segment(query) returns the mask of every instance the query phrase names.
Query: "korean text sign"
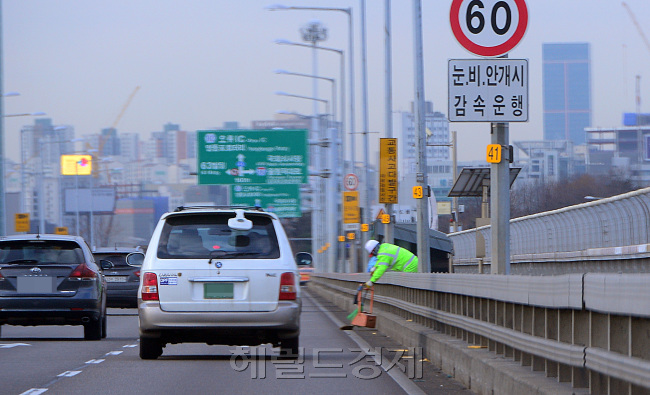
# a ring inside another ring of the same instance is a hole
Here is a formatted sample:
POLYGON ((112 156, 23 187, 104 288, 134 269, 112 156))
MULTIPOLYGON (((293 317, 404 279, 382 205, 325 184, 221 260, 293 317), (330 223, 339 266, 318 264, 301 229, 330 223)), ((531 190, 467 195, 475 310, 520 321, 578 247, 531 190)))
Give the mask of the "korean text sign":
POLYGON ((304 184, 308 182, 308 170, 307 130, 218 130, 216 131, 201 131, 197 132, 198 154, 198 168, 199 184, 230 184, 234 185, 257 184, 304 184))
POLYGON ((448 63, 448 106, 449 120, 453 122, 528 122, 528 61, 524 59, 505 59, 451 59, 448 63))
POLYGON ((398 204, 398 183, 397 142, 397 138, 380 138, 379 185, 379 203, 394 204, 398 204))

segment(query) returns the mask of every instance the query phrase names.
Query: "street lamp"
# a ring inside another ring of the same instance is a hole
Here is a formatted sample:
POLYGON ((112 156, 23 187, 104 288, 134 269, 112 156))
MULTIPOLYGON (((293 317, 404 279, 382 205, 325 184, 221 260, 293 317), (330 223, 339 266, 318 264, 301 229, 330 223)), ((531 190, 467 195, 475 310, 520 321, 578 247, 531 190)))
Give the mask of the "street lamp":
MULTIPOLYGON (((341 91, 341 140, 344 141, 345 132, 344 127, 346 121, 345 116, 345 86, 344 88, 345 80, 344 60, 345 58, 343 50, 328 47, 318 46, 316 49, 334 52, 341 56, 340 65, 341 91)), ((308 48, 312 48, 312 46, 306 44, 294 42, 286 39, 277 39, 273 42, 280 45, 290 45, 308 48)), ((354 144, 353 140, 354 135, 351 133, 350 138, 351 148, 354 144)), ((343 147, 343 158, 341 158, 344 164, 345 151, 345 147, 343 147)), ((333 110, 334 119, 336 120, 336 111, 333 110)), ((333 101, 333 107, 335 110, 334 98, 333 101)), ((320 78, 316 76, 312 76, 315 78, 320 78)), ((353 130, 352 126, 349 130, 353 130)), ((352 158, 354 158, 354 154, 352 154, 352 158)))
MULTIPOLYGON (((352 8, 323 7, 301 6, 288 6, 280 4, 273 4, 265 8, 270 11, 285 11, 294 10, 317 11, 326 11, 343 12, 348 16, 349 40, 349 71, 350 109, 350 129, 351 137, 350 139, 351 163, 354 163, 355 151, 354 139, 355 121, 355 106, 354 108, 355 98, 354 69, 354 52, 353 48, 354 38, 352 8)), ((276 40, 276 43, 281 44, 298 45, 298 43, 287 42, 287 40, 276 40)), ((320 49, 339 51, 330 48, 318 47, 320 49)), ((343 100, 342 97, 342 106, 344 106, 343 100)), ((339 54, 343 55, 342 50, 339 54)), ((343 86, 343 77, 342 84, 343 86)))
POLYGON ((316 101, 320 102, 325 103, 326 107, 326 110, 325 115, 329 115, 329 101, 327 100, 314 97, 304 96, 300 95, 292 94, 282 91, 275 91, 274 94, 281 96, 285 96, 290 97, 299 98, 316 101))
MULTIPOLYGON (((313 211, 312 214, 312 240, 317 241, 312 243, 312 253, 316 250, 317 246, 325 244, 326 243, 321 243, 326 233, 320 228, 325 222, 325 214, 323 208, 326 204, 326 200, 323 193, 325 189, 322 183, 322 180, 320 180, 319 196, 319 200, 321 204, 320 217, 318 221, 314 221, 313 211)), ((329 114, 329 102, 326 100, 318 98, 292 94, 281 91, 276 91, 274 94, 283 96, 292 97, 322 102, 326 103, 326 113, 318 117, 327 117, 329 114)), ((326 158, 321 148, 315 147, 312 163, 320 163, 322 172, 326 166, 323 162, 326 158)), ((314 130, 315 134, 317 131, 320 137, 318 138, 319 142, 326 146, 326 143, 321 130, 314 130)), ((319 129, 324 126, 319 122, 312 122, 312 125, 318 125, 319 129)), ((322 262, 318 257, 315 264, 318 265, 322 262)), ((317 115, 312 118, 312 121, 316 121, 317 115)), ((329 201, 334 201, 330 197, 329 201)), ((333 229, 329 232, 333 234, 333 229)))
MULTIPOLYGON (((321 151, 320 160, 322 168, 329 168, 330 177, 325 182, 325 199, 321 199, 326 209, 327 214, 322 214, 321 217, 325 222, 324 226, 326 230, 322 236, 322 240, 323 244, 336 245, 336 234, 341 234, 337 225, 339 217, 337 207, 337 188, 340 184, 338 170, 335 171, 335 162, 341 160, 344 162, 344 158, 340 157, 340 151, 338 145, 339 138, 336 128, 328 128, 326 137, 321 135, 319 151, 321 151), (329 144, 332 144, 333 151, 326 155, 325 150, 329 148, 329 144)), ((284 70, 276 70, 275 72, 279 74, 292 75, 318 79, 329 80, 332 84, 332 98, 333 118, 336 123, 336 84, 334 79, 330 78, 300 73, 291 72, 284 70)), ((329 270, 333 272, 336 266, 336 255, 330 252, 327 254, 329 270)))
POLYGON ((332 85, 332 117, 335 122, 336 120, 336 79, 321 76, 301 73, 293 72, 281 69, 276 69, 274 72, 277 74, 289 75, 305 77, 318 79, 325 80, 329 81, 332 85))
MULTIPOLYGON (((4 103, 0 100, 0 176, 0 236, 6 235, 6 214, 5 179, 5 168, 4 163, 5 159, 4 152, 4 103)), ((16 96, 20 94, 16 92, 8 92, 0 95, 3 97, 16 96)), ((2 63, 0 60, 0 92, 2 89, 2 63)), ((1 20, 2 18, 1 7, 0 3, 0 30, 2 25, 1 20)), ((0 33, 0 53, 2 46, 2 38, 0 33)))
MULTIPOLYGON (((351 159, 350 163, 351 169, 351 173, 355 172, 354 166, 355 160, 355 131, 356 127, 355 120, 355 92, 354 69, 354 36, 353 23, 352 8, 302 6, 288 6, 280 4, 274 4, 265 8, 272 11, 287 11, 291 10, 341 12, 345 13, 348 18, 349 68, 350 112, 350 151, 351 159)), ((352 258, 350 272, 356 271, 357 262, 356 245, 353 244, 352 258)))
POLYGON ((38 111, 40 112, 25 113, 11 114, 6 114, 2 116, 4 117, 12 117, 31 116, 43 116, 47 114, 44 112, 38 111))

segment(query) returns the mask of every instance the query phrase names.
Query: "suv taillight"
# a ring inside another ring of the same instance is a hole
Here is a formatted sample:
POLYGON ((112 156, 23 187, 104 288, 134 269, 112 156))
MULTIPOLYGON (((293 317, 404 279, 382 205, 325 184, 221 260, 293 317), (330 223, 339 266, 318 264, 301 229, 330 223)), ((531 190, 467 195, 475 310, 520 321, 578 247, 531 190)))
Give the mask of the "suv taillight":
POLYGON ((144 273, 142 289, 142 300, 159 300, 157 277, 156 273, 148 272, 144 273))
POLYGON ((295 277, 293 273, 289 272, 286 272, 281 275, 281 279, 279 296, 279 300, 296 300, 297 295, 296 292, 295 277))
POLYGON ((97 279, 97 273, 90 268, 84 263, 77 266, 69 276, 71 278, 80 280, 84 279, 88 280, 89 279, 97 279))

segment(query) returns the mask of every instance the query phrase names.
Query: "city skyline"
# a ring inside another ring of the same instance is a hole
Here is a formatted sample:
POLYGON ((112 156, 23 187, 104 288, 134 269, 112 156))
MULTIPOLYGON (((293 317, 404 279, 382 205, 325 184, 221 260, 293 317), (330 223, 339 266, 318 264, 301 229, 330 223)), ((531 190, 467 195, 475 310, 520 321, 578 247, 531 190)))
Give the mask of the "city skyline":
MULTIPOLYGON (((26 0, 3 3, 3 91, 19 91, 21 96, 4 98, 5 114, 44 111, 54 123, 74 126, 76 136, 97 134, 114 123, 135 87, 141 87, 116 126, 119 133, 139 133, 144 140, 170 122, 187 131, 220 127, 231 120, 246 128, 255 120, 272 119, 279 109, 312 114, 311 101, 273 95, 280 90, 310 97, 313 84, 307 79, 274 74, 275 68, 310 74, 312 55, 308 49, 272 43, 276 38, 300 42, 299 29, 312 19, 319 19, 328 29, 329 38, 321 45, 348 51, 347 15, 340 12, 293 11, 267 11, 272 1, 152 1, 124 2, 64 0, 56 1, 26 0)), ((650 76, 642 75, 650 63, 650 52, 621 2, 576 0, 571 3, 551 0, 542 3, 529 1, 530 26, 520 45, 509 54, 511 58, 524 58, 530 61, 530 122, 510 124, 510 140, 542 140, 542 43, 590 43, 592 54, 592 126, 621 126, 623 112, 635 112, 635 75, 641 75, 641 108, 644 112, 644 92, 650 92, 650 76), (617 26, 605 35, 600 33, 605 26, 617 26)), ((434 103, 434 110, 447 114, 446 102, 447 88, 446 73, 447 59, 476 58, 457 43, 449 27, 449 2, 435 9, 436 3, 424 1, 423 6, 425 85, 425 99, 434 103)), ((384 135, 384 103, 383 4, 367 4, 369 131, 380 131, 372 136, 371 155, 376 151, 374 139, 384 135)), ((411 2, 392 2, 393 54, 393 111, 409 111, 413 95, 411 2)), ((287 5, 353 8, 355 36, 356 132, 362 132, 360 14, 359 1, 328 1, 326 5, 304 0, 282 2, 287 5)), ((459 161, 483 160, 485 145, 489 143, 489 125, 450 123, 450 130, 459 131, 459 161)), ((5 156, 17 161, 20 127, 34 123, 30 117, 5 118, 5 156)), ((339 58, 335 54, 319 53, 319 74, 339 80, 339 58)), ((640 0, 626 2, 642 26, 650 17, 650 7, 640 0)), ((320 96, 329 100, 329 87, 325 82, 319 86, 320 96)))

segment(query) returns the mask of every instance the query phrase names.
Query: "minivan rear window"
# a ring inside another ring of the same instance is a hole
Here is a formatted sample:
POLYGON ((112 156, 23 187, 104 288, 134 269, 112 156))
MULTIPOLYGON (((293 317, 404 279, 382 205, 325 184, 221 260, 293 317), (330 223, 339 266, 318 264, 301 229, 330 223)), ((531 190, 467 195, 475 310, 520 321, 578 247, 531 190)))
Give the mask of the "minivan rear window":
POLYGON ((210 214, 202 213, 171 216, 165 221, 159 243, 157 253, 158 258, 165 259, 195 259, 199 258, 232 259, 276 259, 280 257, 277 238, 271 218, 263 215, 246 214, 246 218, 252 221, 253 227, 246 231, 238 231, 230 229, 227 223, 229 218, 234 218, 234 213, 226 213, 210 214))

